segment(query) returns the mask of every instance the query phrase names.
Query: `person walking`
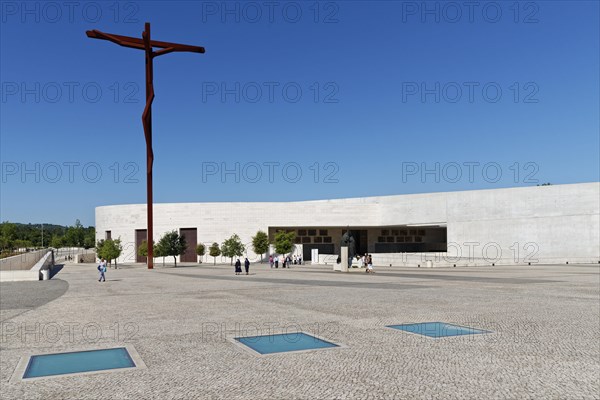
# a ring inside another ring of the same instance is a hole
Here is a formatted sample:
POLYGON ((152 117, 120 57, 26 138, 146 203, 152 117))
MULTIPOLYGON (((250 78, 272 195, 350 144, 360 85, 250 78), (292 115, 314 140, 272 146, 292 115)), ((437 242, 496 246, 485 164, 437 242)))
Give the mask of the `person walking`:
POLYGON ((235 274, 237 275, 241 274, 242 270, 241 269, 241 262, 238 257, 235 263, 235 274))
POLYGON ((300 253, 298 256, 298 265, 302 265, 302 256, 300 253))
POLYGON ((276 255, 274 259, 275 263, 275 268, 277 269, 279 265, 279 257, 276 255))
POLYGON ((373 266, 372 255, 369 254, 367 258, 367 266, 366 273, 375 273, 374 269, 373 271, 373 266))
POLYGON ((274 265, 274 259, 272 255, 269 256, 269 260, 270 268, 272 269, 274 265))
POLYGON ((99 278, 98 282, 106 282, 105 275, 107 269, 106 267, 106 263, 103 259, 99 266, 98 264, 99 278))
POLYGON ((244 264, 246 275, 249 275, 249 272, 250 262, 246 256, 244 264))

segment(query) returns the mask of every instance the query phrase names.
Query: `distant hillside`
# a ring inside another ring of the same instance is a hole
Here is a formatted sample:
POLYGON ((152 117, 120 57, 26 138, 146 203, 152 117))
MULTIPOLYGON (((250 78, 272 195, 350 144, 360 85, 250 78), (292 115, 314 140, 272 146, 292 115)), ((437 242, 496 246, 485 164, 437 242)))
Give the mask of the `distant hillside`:
POLYGON ((95 228, 90 226, 86 228, 81 225, 77 219, 74 226, 64 226, 44 223, 42 228, 42 224, 26 224, 9 222, 7 221, 0 223, 0 251, 11 250, 16 248, 31 247, 61 247, 65 246, 84 247, 89 248, 95 246, 95 228))

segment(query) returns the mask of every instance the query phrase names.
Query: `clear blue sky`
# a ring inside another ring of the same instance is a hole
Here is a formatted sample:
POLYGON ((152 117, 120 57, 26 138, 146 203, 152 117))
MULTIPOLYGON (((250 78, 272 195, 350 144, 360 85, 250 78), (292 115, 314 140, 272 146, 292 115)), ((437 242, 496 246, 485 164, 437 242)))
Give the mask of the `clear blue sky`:
POLYGON ((155 59, 154 146, 154 202, 249 201, 283 201, 479 189, 599 181, 599 3, 595 1, 481 2, 472 10, 462 2, 428 2, 425 11, 421 2, 279 2, 271 8, 264 2, 229 2, 225 11, 222 2, 107 2, 80 2, 75 6, 54 2, 2 2, 0 114, 2 178, 0 220, 72 224, 77 217, 86 225, 94 225, 94 208, 101 205, 145 202, 145 147, 141 119, 144 102, 144 52, 85 37, 87 28, 140 37, 145 20, 151 22, 153 39, 206 46, 206 54, 173 53, 155 59), (235 173, 220 175, 222 167, 234 170, 239 162, 238 183, 235 173), (423 176, 423 168, 434 171, 423 176))

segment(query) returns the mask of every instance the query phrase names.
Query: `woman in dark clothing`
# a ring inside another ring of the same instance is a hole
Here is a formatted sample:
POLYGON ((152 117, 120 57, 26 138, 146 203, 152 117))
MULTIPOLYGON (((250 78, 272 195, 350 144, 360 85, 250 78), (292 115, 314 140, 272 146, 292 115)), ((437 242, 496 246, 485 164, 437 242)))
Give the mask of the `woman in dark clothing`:
POLYGON ((250 262, 249 262, 248 258, 245 258, 245 262, 244 263, 246 275, 250 274, 249 273, 250 262))
POLYGON ((242 272, 241 265, 241 263, 239 259, 237 259, 237 261, 235 263, 235 274, 238 275, 242 272))

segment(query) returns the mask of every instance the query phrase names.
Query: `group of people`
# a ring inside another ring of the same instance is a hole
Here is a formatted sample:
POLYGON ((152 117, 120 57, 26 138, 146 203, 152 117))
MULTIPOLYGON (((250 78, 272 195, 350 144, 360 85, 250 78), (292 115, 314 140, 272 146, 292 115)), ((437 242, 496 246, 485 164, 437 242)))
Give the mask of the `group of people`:
MULTIPOLYGON (((235 263, 235 274, 238 275, 242 274, 241 262, 239 258, 238 258, 235 263)), ((249 272, 250 262, 246 256, 244 263, 245 271, 246 275, 249 275, 249 272)))
POLYGON ((357 257, 359 260, 360 266, 361 268, 366 267, 366 273, 374 273, 372 255, 370 254, 365 253, 364 255, 359 258, 358 254, 357 257))
MULTIPOLYGON (((302 265, 302 255, 297 255, 299 256, 293 255, 293 257, 288 255, 286 256, 282 256, 282 268, 290 268, 291 265, 302 265)), ((271 268, 279 268, 280 258, 276 255, 269 255, 269 263, 271 268)))

